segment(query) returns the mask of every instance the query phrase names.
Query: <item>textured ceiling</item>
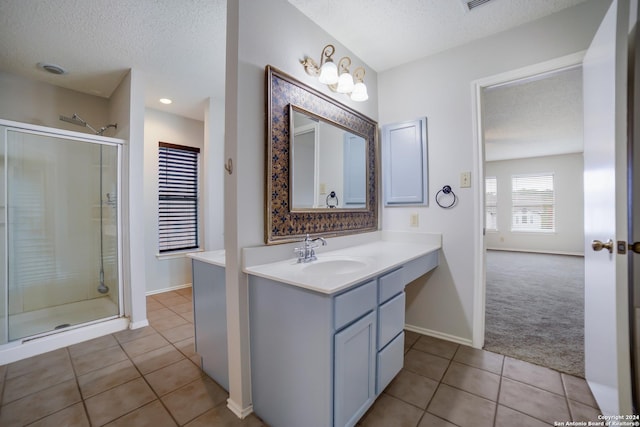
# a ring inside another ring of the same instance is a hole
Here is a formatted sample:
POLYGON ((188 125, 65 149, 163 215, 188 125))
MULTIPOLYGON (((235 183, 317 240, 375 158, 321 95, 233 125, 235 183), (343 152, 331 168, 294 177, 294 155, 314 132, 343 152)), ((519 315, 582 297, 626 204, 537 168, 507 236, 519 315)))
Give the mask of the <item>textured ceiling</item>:
POLYGON ((570 69, 505 85, 484 89, 483 94, 483 124, 485 144, 485 157, 487 161, 575 153, 581 153, 583 149, 583 123, 582 70, 580 66, 570 69))
POLYGON ((512 28, 581 3, 586 0, 493 0, 467 12, 462 0, 287 0, 377 71, 381 71, 502 31, 512 28))
MULTIPOLYGON (((204 100, 209 97, 224 99, 226 0, 0 0, 0 70, 90 94, 109 97, 129 68, 135 68, 143 72, 145 77, 147 106, 202 121, 204 100), (35 66, 39 62, 50 62, 68 69, 68 74, 57 77, 46 73, 35 66), (174 104, 165 107, 156 101, 163 96, 173 98, 174 104)), ((380 71, 516 26, 586 0, 494 0, 466 14, 461 0, 288 0, 373 68, 380 71)))

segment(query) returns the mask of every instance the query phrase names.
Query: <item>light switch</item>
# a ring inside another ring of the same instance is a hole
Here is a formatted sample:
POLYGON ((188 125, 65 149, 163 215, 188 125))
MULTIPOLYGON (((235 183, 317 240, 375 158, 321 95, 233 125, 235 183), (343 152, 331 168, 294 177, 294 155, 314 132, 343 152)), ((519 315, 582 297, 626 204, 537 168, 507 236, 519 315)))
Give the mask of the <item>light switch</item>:
POLYGON ((463 188, 467 188, 471 187, 471 172, 462 172, 460 176, 460 187, 463 188))
POLYGON ((418 213, 412 213, 410 217, 410 226, 413 227, 418 227, 419 225, 419 217, 418 213))
POLYGON ((320 183, 319 187, 319 191, 321 195, 327 194, 326 193, 326 184, 324 183, 320 183))

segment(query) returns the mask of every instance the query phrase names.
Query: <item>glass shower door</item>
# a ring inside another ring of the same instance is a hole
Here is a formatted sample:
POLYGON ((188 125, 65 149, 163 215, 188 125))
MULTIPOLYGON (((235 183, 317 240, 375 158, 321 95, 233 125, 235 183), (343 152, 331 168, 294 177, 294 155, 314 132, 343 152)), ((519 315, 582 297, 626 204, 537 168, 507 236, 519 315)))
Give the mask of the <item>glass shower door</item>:
POLYGON ((117 222, 118 146, 17 130, 8 130, 4 164, 6 184, 6 276, 8 287, 8 340, 11 341, 119 315, 118 231, 117 222))

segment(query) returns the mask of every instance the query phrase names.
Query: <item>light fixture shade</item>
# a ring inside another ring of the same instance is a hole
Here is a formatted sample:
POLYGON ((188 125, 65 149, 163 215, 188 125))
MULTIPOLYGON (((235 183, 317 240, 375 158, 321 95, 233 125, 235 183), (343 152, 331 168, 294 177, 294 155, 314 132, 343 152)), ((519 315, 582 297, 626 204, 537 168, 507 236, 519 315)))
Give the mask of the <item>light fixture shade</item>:
POLYGON ((336 91, 339 93, 351 93, 354 89, 354 83, 353 78, 350 73, 346 72, 339 75, 338 85, 336 91))
POLYGON ((329 85, 335 84, 339 81, 337 66, 331 60, 327 60, 322 66, 320 70, 319 81, 324 84, 329 85))
POLYGON ((360 102, 368 100, 368 95, 366 86, 363 82, 359 82, 355 84, 355 85, 350 97, 353 101, 357 101, 360 102))

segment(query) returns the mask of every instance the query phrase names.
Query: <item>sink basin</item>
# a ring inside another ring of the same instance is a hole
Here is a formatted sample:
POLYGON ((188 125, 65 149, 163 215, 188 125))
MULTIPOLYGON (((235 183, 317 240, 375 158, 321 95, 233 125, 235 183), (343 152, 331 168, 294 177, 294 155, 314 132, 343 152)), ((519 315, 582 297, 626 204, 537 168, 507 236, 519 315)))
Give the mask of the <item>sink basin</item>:
POLYGON ((347 274, 359 271, 368 267, 369 263, 367 258, 343 257, 320 258, 307 264, 302 267, 302 271, 309 274, 321 274, 325 275, 330 274, 347 274))

